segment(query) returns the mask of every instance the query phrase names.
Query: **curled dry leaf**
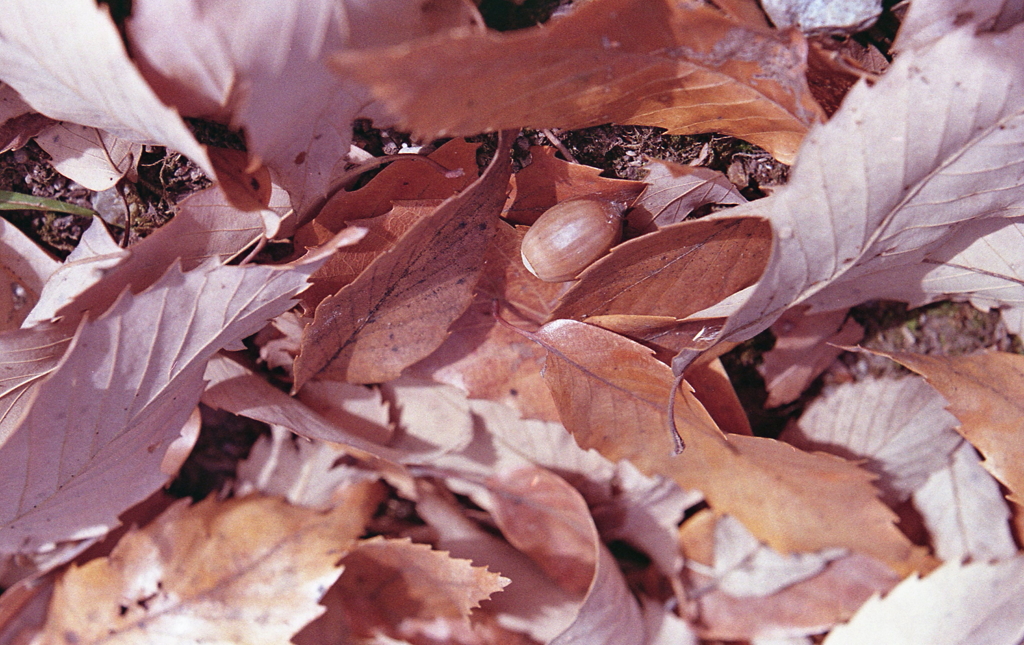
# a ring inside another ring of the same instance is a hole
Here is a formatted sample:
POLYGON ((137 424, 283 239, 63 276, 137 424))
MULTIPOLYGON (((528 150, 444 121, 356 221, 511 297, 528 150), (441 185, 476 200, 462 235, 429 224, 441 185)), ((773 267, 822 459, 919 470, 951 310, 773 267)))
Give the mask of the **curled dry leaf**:
MULTIPOLYGON (((722 339, 743 340, 763 330, 794 304, 807 303, 815 310, 833 310, 881 297, 902 300, 914 306, 944 297, 973 298, 994 289, 993 281, 1014 293, 1013 304, 1020 301, 1020 281, 1017 275, 993 273, 990 266, 966 262, 955 268, 959 278, 939 293, 927 285, 929 270, 945 262, 983 236, 999 231, 1020 239, 1009 218, 1021 216, 1024 191, 1019 150, 1024 116, 1024 71, 1013 53, 1024 46, 1024 27, 1004 33, 975 35, 970 27, 946 35, 929 48, 902 54, 876 84, 855 86, 833 118, 807 136, 789 183, 766 199, 738 207, 731 214, 760 214, 770 218, 775 235, 774 249, 764 275, 722 331, 722 339), (953 114, 949 105, 962 106, 953 114)), ((1013 267, 1020 263, 1020 247, 1006 246, 1017 254, 1008 260, 1013 267)))
POLYGON ((728 218, 716 220, 699 220, 671 225, 621 244, 583 273, 578 281, 562 298, 548 319, 565 318, 583 319, 590 316, 624 314, 682 318, 707 307, 754 283, 763 271, 770 249, 770 226, 761 218, 728 218))
POLYGON ((192 506, 182 499, 150 524, 123 537, 109 557, 100 558, 68 570, 56 585, 47 623, 39 637, 40 644, 109 642, 114 639, 126 642, 179 643, 181 634, 206 641, 257 644, 283 643, 325 610, 318 602, 340 573, 339 557, 353 547, 376 505, 366 503, 371 485, 363 483, 347 490, 345 503, 326 513, 290 505, 276 498, 248 497, 219 502, 209 499, 192 506))
POLYGON ((776 341, 772 349, 764 355, 764 360, 757 370, 764 378, 768 396, 764 406, 770 408, 786 404, 796 400, 813 380, 827 369, 842 351, 841 347, 856 344, 863 336, 864 330, 854 319, 848 318, 846 309, 809 315, 804 308, 797 307, 785 312, 771 328, 776 341))
POLYGON ((45 20, 39 21, 38 5, 20 0, 5 0, 1 7, 6 19, 0 29, 0 78, 18 91, 22 98, 37 111, 55 119, 101 129, 121 139, 167 146, 184 154, 212 175, 213 168, 202 147, 194 138, 177 112, 163 103, 146 82, 126 53, 120 34, 106 7, 87 0, 61 0, 49 6, 45 20))
POLYGON ((58 172, 89 189, 98 192, 113 187, 126 173, 135 171, 143 149, 141 144, 117 137, 101 130, 72 123, 62 122, 52 126, 35 137, 37 144, 50 155, 52 164, 58 172))
POLYGON ((896 361, 924 377, 949 403, 948 410, 961 422, 956 430, 984 455, 983 467, 1010 490, 1009 499, 1019 504, 1024 502, 1024 443, 1021 439, 1024 428, 1024 357, 1002 352, 989 352, 968 356, 931 356, 900 352, 892 353, 874 351, 896 361))
POLYGON ((579 322, 562 320, 547 324, 534 336, 549 351, 544 376, 551 388, 564 423, 583 448, 595 448, 611 459, 629 459, 647 474, 665 474, 685 488, 701 490, 712 509, 738 518, 753 534, 780 552, 815 551, 829 547, 844 547, 880 559, 897 571, 906 572, 924 564, 921 555, 893 524, 896 515, 880 502, 871 484, 872 474, 831 455, 805 453, 783 443, 764 438, 722 434, 686 386, 676 395, 676 424, 687 447, 682 455, 674 456, 665 416, 673 379, 670 368, 652 357, 651 351, 618 335, 579 322))
POLYGON ((44 284, 60 264, 34 242, 7 220, 0 218, 0 284, 3 288, 0 292, 0 332, 18 328, 34 306, 40 297, 44 284))
POLYGON ((514 200, 502 211, 502 217, 516 224, 533 224, 545 210, 563 201, 579 198, 594 198, 626 206, 632 203, 644 189, 644 183, 604 177, 600 169, 559 159, 554 155, 558 152, 555 148, 536 146, 530 148, 531 163, 513 176, 513 183, 515 187, 514 200))
POLYGON ((576 129, 610 122, 662 127, 677 135, 716 131, 740 137, 767 149, 783 162, 790 162, 807 127, 823 116, 807 89, 803 74, 805 43, 798 33, 787 35, 743 25, 705 5, 629 0, 603 0, 586 4, 540 28, 508 34, 459 31, 397 47, 339 54, 332 59, 336 70, 365 84, 400 120, 401 125, 427 138, 460 135, 520 126, 576 129))
POLYGON ((375 259, 356 280, 319 304, 313 322, 304 330, 301 352, 294 366, 296 391, 314 376, 359 383, 383 382, 398 376, 402 370, 433 352, 447 338, 449 325, 459 318, 473 301, 473 290, 483 270, 483 255, 496 226, 498 213, 504 203, 510 173, 508 156, 512 134, 504 132, 489 169, 465 191, 441 204, 433 214, 419 220, 389 251, 375 259))
POLYGON ((650 160, 644 166, 648 173, 644 180, 647 186, 628 212, 628 225, 638 232, 647 233, 668 225, 682 222, 694 209, 707 204, 741 204, 747 201, 723 173, 705 168, 686 166, 663 160, 650 160))
POLYGON ((176 438, 204 389, 203 370, 209 358, 223 347, 235 343, 262 327, 268 320, 291 306, 294 295, 304 287, 308 276, 324 259, 326 253, 284 266, 204 266, 184 274, 176 265, 139 296, 126 291, 103 316, 81 322, 60 362, 33 391, 31 401, 0 448, 0 461, 8 465, 0 475, 0 552, 33 551, 57 541, 101 535, 117 523, 117 514, 151 494, 168 480, 159 468, 168 444, 176 438))
POLYGON ((449 624, 448 629, 457 633, 458 627, 469 628, 470 615, 480 602, 502 591, 509 583, 508 579, 484 566, 473 566, 469 560, 455 558, 443 551, 432 550, 429 545, 412 543, 409 539, 388 539, 376 537, 362 542, 341 561, 345 572, 323 599, 329 613, 309 627, 297 640, 300 645, 315 632, 323 630, 331 622, 341 622, 355 638, 367 638, 383 633, 395 638, 413 640, 433 632, 438 624, 449 624))

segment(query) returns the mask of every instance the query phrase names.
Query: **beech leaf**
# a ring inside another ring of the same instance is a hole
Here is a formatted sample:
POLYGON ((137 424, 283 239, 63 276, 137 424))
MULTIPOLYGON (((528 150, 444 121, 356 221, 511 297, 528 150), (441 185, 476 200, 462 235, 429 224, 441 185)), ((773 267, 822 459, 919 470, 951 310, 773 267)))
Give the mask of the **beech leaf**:
POLYGON ((663 127, 675 135, 717 131, 740 137, 767 149, 784 162, 790 161, 807 127, 821 118, 823 113, 811 97, 802 74, 805 46, 799 34, 788 36, 740 24, 706 5, 628 0, 602 0, 580 6, 540 28, 506 35, 465 30, 396 47, 339 54, 333 58, 334 69, 367 85, 405 127, 426 138, 464 135, 519 126, 576 129, 610 122, 663 127))
POLYGON ((33 390, 30 404, 0 450, 0 461, 8 465, 0 475, 0 552, 31 551, 57 541, 101 535, 116 524, 118 513, 150 495, 168 480, 159 468, 165 452, 200 399, 205 363, 216 351, 258 330, 270 318, 290 307, 295 294, 305 286, 307 277, 323 260, 323 254, 286 266, 204 266, 185 274, 175 267, 141 295, 123 294, 111 309, 98 318, 81 323, 59 365, 33 390))
POLYGON ((1008 488, 1010 501, 1024 503, 1024 444, 1021 439, 1024 428, 1024 356, 1000 352, 990 352, 969 356, 929 356, 902 352, 901 353, 875 352, 887 356, 923 376, 949 403, 948 409, 962 423, 956 430, 982 453, 985 458, 981 465, 1008 488))
MULTIPOLYGON (((1009 229, 1009 218, 1023 215, 1024 190, 1019 149, 1024 118, 1024 69, 1013 52, 1024 46, 1024 27, 1000 34, 973 34, 972 28, 953 31, 925 50, 902 54, 875 85, 860 84, 853 88, 832 120, 811 132, 801 149, 790 182, 770 197, 736 208, 729 215, 760 214, 770 218, 775 234, 774 251, 762 278, 738 311, 733 312, 721 334, 723 339, 746 340, 770 325, 785 309, 800 303, 810 304, 815 311, 843 308, 877 297, 904 300, 915 306, 948 295, 965 299, 993 288, 993 278, 1004 286, 1019 286, 1019 279, 1012 275, 987 275, 988 266, 959 265, 960 279, 943 294, 922 286, 923 274, 987 233, 1009 229), (950 113, 949 105, 962 106, 950 113)), ((1021 261, 1015 256, 1010 262, 1014 267, 1021 261)))
POLYGON ((373 261, 356 280, 319 304, 313 322, 304 330, 301 351, 294 368, 296 390, 314 376, 365 383, 383 382, 397 377, 403 369, 434 351, 448 335, 447 329, 471 304, 474 288, 483 268, 483 256, 489 239, 493 236, 510 174, 508 155, 512 135, 504 134, 488 170, 465 191, 441 204, 433 214, 419 220, 390 250, 373 261))
POLYGON ((110 556, 70 568, 58 582, 40 644, 117 642, 180 643, 183 634, 201 643, 282 644, 325 609, 317 603, 340 574, 339 558, 354 545, 374 509, 361 501, 372 486, 362 485, 347 491, 347 502, 326 513, 290 505, 276 498, 260 497, 235 498, 221 502, 208 499, 190 507, 185 499, 175 504, 145 528, 132 531, 122 538, 110 556))
POLYGON ((735 516, 756 536, 779 552, 815 551, 829 547, 844 547, 881 559, 896 570, 905 572, 921 565, 919 552, 894 526, 895 515, 876 496, 869 473, 841 459, 821 453, 809 454, 773 439, 722 434, 685 385, 675 397, 676 423, 687 449, 675 457, 667 428, 666 410, 673 377, 669 367, 655 359, 647 349, 616 334, 575 321, 561 320, 545 325, 534 337, 549 350, 544 376, 552 390, 562 419, 581 447, 597 449, 610 459, 630 459, 643 473, 669 476, 685 489, 701 490, 714 511, 735 516))
POLYGON ((959 645, 967 642, 979 645, 1016 645, 1024 635, 1024 603, 1022 593, 1024 582, 1024 555, 995 563, 947 563, 923 579, 911 575, 883 598, 875 597, 866 602, 848 624, 836 627, 824 641, 825 645, 860 645, 871 642, 884 642, 896 645, 916 645, 922 643, 937 645, 959 645))
POLYGON ((0 29, 0 78, 17 90, 26 103, 50 118, 102 129, 121 139, 167 146, 184 154, 212 175, 214 170, 205 153, 176 112, 160 101, 129 58, 119 33, 106 7, 89 0, 60 0, 48 6, 46 20, 40 21, 37 4, 23 0, 4 0, 0 7, 5 19, 0 29))
POLYGON ((577 282, 562 298, 550 318, 582 318, 599 315, 627 314, 684 318, 754 283, 762 273, 770 250, 770 228, 764 220, 757 218, 727 218, 710 221, 700 220, 670 225, 617 246, 607 255, 584 271, 577 282))

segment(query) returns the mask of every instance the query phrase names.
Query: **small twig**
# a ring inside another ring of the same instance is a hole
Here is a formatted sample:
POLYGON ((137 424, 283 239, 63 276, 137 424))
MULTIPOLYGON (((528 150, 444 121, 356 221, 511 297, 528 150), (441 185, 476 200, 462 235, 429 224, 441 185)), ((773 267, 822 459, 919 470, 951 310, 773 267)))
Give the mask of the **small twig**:
POLYGON ((559 138, 549 129, 542 129, 541 131, 551 144, 557 148, 565 158, 568 161, 572 163, 579 163, 559 138))
POLYGON ((260 252, 265 248, 267 241, 266 235, 261 235, 257 243, 250 253, 239 263, 240 266, 248 264, 253 261, 260 252))
POLYGON ((298 214, 296 227, 300 227, 315 218, 331 199, 340 192, 350 186, 360 175, 388 163, 401 160, 415 160, 426 163, 442 173, 446 179, 452 179, 460 177, 464 174, 462 168, 450 169, 426 156, 414 154, 397 154, 378 157, 358 165, 337 177, 324 194, 309 205, 298 214))

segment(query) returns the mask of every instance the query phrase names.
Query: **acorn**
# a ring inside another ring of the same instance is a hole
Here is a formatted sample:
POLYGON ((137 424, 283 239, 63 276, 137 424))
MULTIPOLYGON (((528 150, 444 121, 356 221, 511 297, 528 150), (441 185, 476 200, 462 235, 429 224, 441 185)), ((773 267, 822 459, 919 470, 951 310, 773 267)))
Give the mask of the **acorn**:
POLYGON ((523 238, 521 249, 522 260, 527 269, 535 276, 547 282, 561 282, 575 279, 585 268, 607 253, 622 237, 622 208, 613 202, 595 198, 579 198, 562 202, 546 210, 530 228, 523 238))

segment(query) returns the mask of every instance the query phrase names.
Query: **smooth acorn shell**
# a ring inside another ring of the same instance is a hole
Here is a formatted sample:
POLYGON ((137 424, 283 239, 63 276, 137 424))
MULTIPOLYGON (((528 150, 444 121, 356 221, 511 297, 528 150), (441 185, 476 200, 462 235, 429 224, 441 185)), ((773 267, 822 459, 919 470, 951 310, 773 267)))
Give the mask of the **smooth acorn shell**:
POLYGON ((549 282, 560 282, 574 279, 588 266, 608 252, 610 248, 620 240, 622 234, 621 209, 613 203, 605 200, 586 198, 563 201, 545 211, 524 236, 521 248, 522 261, 528 270, 542 280, 549 282))

